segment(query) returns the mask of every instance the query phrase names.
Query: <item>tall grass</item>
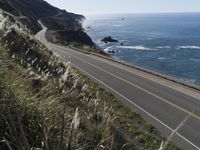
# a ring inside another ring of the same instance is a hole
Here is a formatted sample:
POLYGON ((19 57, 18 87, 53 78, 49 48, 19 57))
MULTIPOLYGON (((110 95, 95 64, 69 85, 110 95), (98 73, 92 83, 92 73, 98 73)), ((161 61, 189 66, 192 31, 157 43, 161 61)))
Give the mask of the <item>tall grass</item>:
MULTIPOLYGON (((9 104, 0 104, 0 124, 2 128, 0 131, 0 149, 18 149, 16 150, 31 149, 61 150, 68 149, 148 149, 158 149, 163 138, 159 134, 153 127, 146 122, 137 114, 126 107, 117 100, 112 95, 101 88, 95 83, 90 80, 75 69, 68 63, 62 61, 57 56, 50 52, 41 44, 27 36, 19 33, 14 30, 5 37, 0 40, 1 46, 5 49, 0 51, 1 63, 3 72, 0 76, 0 86, 5 90, 0 90, 0 101, 3 103, 3 99, 12 99, 9 104)), ((173 145, 169 144, 168 148, 177 148, 173 145)))

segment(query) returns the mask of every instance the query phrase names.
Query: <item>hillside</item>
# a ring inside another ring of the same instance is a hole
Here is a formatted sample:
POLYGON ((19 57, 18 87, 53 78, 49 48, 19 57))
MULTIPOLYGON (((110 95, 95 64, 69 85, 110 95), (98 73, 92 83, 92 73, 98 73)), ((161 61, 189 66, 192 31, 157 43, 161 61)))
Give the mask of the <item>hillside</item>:
POLYGON ((0 8, 5 11, 8 12, 17 17, 19 21, 26 25, 31 29, 32 29, 33 33, 37 33, 41 28, 37 22, 39 19, 44 18, 44 22, 49 22, 53 23, 51 24, 46 23, 47 27, 53 29, 61 29, 65 30, 67 26, 73 28, 73 26, 77 26, 80 30, 82 27, 80 23, 83 18, 84 20, 84 16, 80 15, 78 15, 64 11, 52 6, 45 1, 41 0, 36 0, 32 1, 26 0, 0 0, 0 8))
POLYGON ((68 12, 55 7, 47 3, 46 1, 42 0, 36 0, 32 1, 26 0, 0 0, 0 9, 8 13, 10 13, 10 15, 15 16, 16 20, 28 28, 32 33, 32 34, 36 34, 38 31, 42 29, 40 25, 38 23, 39 18, 45 26, 49 29, 55 33, 60 37, 59 41, 63 43, 75 43, 79 45, 84 46, 85 45, 90 47, 94 47, 94 44, 90 37, 84 32, 82 26, 82 22, 85 18, 84 16, 68 12), (76 39, 73 38, 74 34, 76 37, 76 39), (83 40, 85 38, 88 40, 83 40))
POLYGON ((40 18, 50 16, 55 14, 58 13, 59 10, 57 8, 53 7, 44 1, 38 0, 31 1, 23 0, 0 0, 0 8, 5 11, 17 17, 18 21, 22 22, 25 25, 34 33, 36 33, 42 28, 38 25, 37 20, 40 18))
MULTIPOLYGON (((69 62, 63 62, 56 54, 52 54, 46 47, 31 37, 27 34, 19 32, 16 28, 3 36, 0 41, 0 126, 4 128, 0 128, 0 149, 7 150, 13 149, 18 150, 35 148, 42 149, 57 149, 59 150, 64 149, 68 150, 79 149, 89 150, 96 149, 108 149, 117 150, 122 148, 123 150, 142 149, 150 149, 148 150, 158 149, 162 140, 165 140, 158 132, 155 128, 145 121, 136 113, 125 106, 112 95, 107 92, 71 66, 69 62)), ((169 144, 167 149, 179 149, 172 144, 169 144)))
MULTIPOLYGON (((116 150, 120 149, 124 150, 141 149, 145 149, 154 150, 160 147, 161 142, 165 140, 154 127, 147 122, 139 115, 124 105, 111 94, 103 89, 97 84, 82 74, 68 62, 64 61, 55 54, 50 51, 41 43, 34 38, 32 29, 18 19, 22 17, 22 13, 27 13, 26 19, 36 21, 39 16, 32 10, 28 11, 25 7, 31 3, 24 0, 20 1, 17 8, 22 7, 20 11, 11 7, 10 2, 1 0, 0 8, 5 10, 0 10, 0 128, 0 149, 5 150, 37 150, 55 150, 66 150, 81 149, 86 150, 99 149, 108 150, 106 149, 116 150), (34 13, 29 19, 28 14, 34 13)), ((43 4, 51 9, 56 11, 57 9, 40 0, 35 0, 39 4, 43 4)), ((179 149, 174 144, 170 143, 166 149, 179 149)), ((12 1, 12 4, 17 3, 17 1, 12 1)), ((43 12, 49 13, 48 9, 43 12)))
POLYGON ((33 20, 37 20, 41 18, 54 15, 58 13, 59 11, 59 9, 52 6, 46 2, 42 0, 36 0, 32 1, 28 0, 0 0, 0 5, 2 10, 9 12, 14 15, 19 17, 20 16, 25 16, 33 20))

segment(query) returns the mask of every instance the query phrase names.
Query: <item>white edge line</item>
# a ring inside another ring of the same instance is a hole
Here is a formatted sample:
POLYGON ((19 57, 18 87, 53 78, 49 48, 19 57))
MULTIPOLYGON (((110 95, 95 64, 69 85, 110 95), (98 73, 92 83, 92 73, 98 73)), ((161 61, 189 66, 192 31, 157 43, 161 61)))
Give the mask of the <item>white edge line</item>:
MULTIPOLYGON (((150 81, 165 87, 170 89, 173 90, 174 90, 181 93, 196 99, 199 100, 200 100, 200 98, 197 96, 195 96, 191 94, 188 92, 186 93, 182 90, 176 88, 172 86, 168 85, 162 82, 171 82, 169 83, 176 85, 174 86, 178 86, 187 90, 189 90, 188 88, 192 89, 191 91, 195 93, 196 93, 198 92, 194 91, 195 90, 189 87, 176 82, 175 83, 172 81, 168 79, 165 79, 161 77, 158 77, 149 73, 147 73, 143 71, 141 71, 137 69, 133 68, 134 69, 138 71, 138 73, 135 73, 131 71, 128 69, 126 69, 122 67, 120 67, 116 64, 117 65, 108 63, 106 64, 109 64, 118 68, 119 69, 123 70, 121 71, 126 71, 130 73, 131 74, 133 74, 141 78, 143 78, 147 80, 151 80, 150 81), (140 74, 140 72, 144 74, 146 73, 148 75, 152 75, 153 78, 148 78, 140 74), (157 78, 161 80, 161 82, 158 82, 156 79, 157 78), (154 77, 155 79, 153 79, 154 77)), ((101 59, 100 61, 102 61, 101 59)), ((111 59, 110 61, 112 61, 111 59)))
MULTIPOLYGON (((83 72, 84 72, 90 76, 103 85, 110 89, 121 97, 128 101, 130 103, 134 105, 139 109, 151 117, 155 120, 160 123, 171 131, 173 132, 173 129, 168 126, 160 120, 151 114, 147 111, 142 108, 132 101, 126 97, 115 90, 109 86, 105 83, 99 80, 95 77, 89 73, 77 66, 78 65, 73 64, 73 65, 83 72)), ((184 140, 190 144, 198 150, 200 150, 200 148, 194 144, 186 138, 180 134, 178 133, 175 134, 177 135, 184 140)))
MULTIPOLYGON (((171 131, 173 132, 173 129, 168 126, 160 120, 151 114, 147 111, 142 108, 135 103, 133 102, 129 99, 112 88, 105 83, 99 80, 95 77, 89 73, 77 66, 78 65, 72 64, 75 66, 80 70, 83 72, 84 72, 100 83, 110 89, 121 97, 128 101, 130 103, 134 105, 139 109, 148 115, 161 124, 167 128, 171 131)), ((178 133, 175 134, 177 135, 184 140, 190 144, 198 150, 200 150, 200 148, 194 144, 186 138, 180 134, 178 133)), ((55 46, 57 46, 61 48, 65 48, 58 45, 55 46)), ((54 45, 56 44, 52 44, 54 45)))
MULTIPOLYGON (((183 91, 179 89, 177 89, 171 86, 169 86, 161 82, 157 82, 156 79, 156 78, 155 79, 155 80, 151 78, 146 78, 145 76, 137 74, 138 73, 132 73, 134 72, 130 71, 127 69, 122 68, 114 64, 106 63, 112 66, 118 67, 116 68, 123 70, 121 71, 126 71, 137 76, 145 79, 150 80, 150 81, 165 87, 170 89, 175 90, 183 94, 187 94, 186 95, 196 99, 199 100, 200 100, 198 97, 191 95, 193 94, 186 93, 183 91)), ((163 77, 158 77, 160 79, 164 81, 165 83, 165 81, 170 82, 173 84, 173 81, 167 79, 161 78, 163 77)), ((174 84, 178 86, 180 84, 181 86, 183 88, 187 90, 188 90, 188 87, 183 85, 182 85, 179 83, 176 83, 174 84)), ((64 48, 64 49, 66 48, 59 45, 53 44, 53 45, 58 47, 62 49, 64 48)), ((119 63, 112 60, 107 60, 115 63, 119 63)), ((99 58, 101 58, 95 55, 91 55, 99 58)), ((139 71, 141 70, 136 69, 135 70, 139 71)), ((147 72, 141 71, 143 73, 145 73, 147 72)), ((154 74, 153 77, 155 77, 157 77, 154 74)), ((150 75, 152 74, 148 73, 146 74, 150 74, 150 75)), ((197 92, 195 91, 191 90, 194 92, 197 92)), ((102 60, 99 61, 103 62, 102 60)), ((129 66, 124 65, 127 67, 129 66)), ((70 47, 69 49, 71 50, 70 47)), ((121 65, 123 65, 122 63, 121 65)))

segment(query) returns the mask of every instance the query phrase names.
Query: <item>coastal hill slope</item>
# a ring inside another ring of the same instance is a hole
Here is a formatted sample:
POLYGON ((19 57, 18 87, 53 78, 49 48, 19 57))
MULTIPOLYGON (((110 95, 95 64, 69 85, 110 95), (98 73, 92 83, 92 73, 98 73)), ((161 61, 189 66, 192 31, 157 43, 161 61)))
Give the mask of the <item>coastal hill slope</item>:
POLYGON ((41 18, 53 15, 57 13, 60 10, 48 4, 47 2, 39 0, 30 1, 24 0, 0 0, 0 8, 5 11, 17 17, 19 21, 26 25, 29 29, 30 28, 33 33, 37 33, 41 28, 39 24, 37 22, 38 19, 41 18))
POLYGON ((66 38, 69 42, 74 42, 83 44, 91 46, 95 45, 94 44, 91 39, 87 34, 83 32, 82 23, 82 22, 85 18, 84 16, 68 12, 55 7, 43 0, 36 0, 32 1, 28 0, 0 0, 0 8, 4 11, 9 13, 15 17, 17 21, 26 26, 32 33, 33 34, 35 34, 43 28, 38 24, 38 20, 40 19, 45 26, 53 31, 58 34, 61 39, 59 40, 65 41, 66 38), (76 40, 75 40, 69 35, 69 38, 67 34, 70 34, 77 36, 76 40), (56 31, 59 30, 59 32, 56 31))
MULTIPOLYGON (((80 149, 84 150, 101 149, 105 149, 116 150, 121 149, 125 150, 138 149, 159 149, 161 142, 167 140, 161 136, 159 132, 139 115, 124 105, 111 94, 103 89, 97 84, 81 73, 70 64, 70 62, 64 61, 55 53, 49 51, 47 47, 33 37, 34 33, 41 28, 37 22, 40 17, 49 21, 49 19, 56 20, 62 20, 66 23, 69 16, 68 23, 80 25, 80 21, 81 15, 72 14, 58 9, 41 0, 21 0, 17 1, 13 0, 0 0, 0 95, 0 150, 30 150, 42 149, 49 150, 67 150, 80 149), (44 14, 40 15, 35 12, 36 8, 40 8, 44 6, 44 14), (31 3, 35 5, 30 9, 31 3), (46 8, 53 9, 51 12, 46 8), (38 29, 33 25, 37 25, 38 29), (45 16, 52 15, 49 17, 45 16)), ((71 36, 77 38, 77 32, 84 33, 82 30, 72 29, 65 29, 60 27, 67 36, 71 31, 71 36)), ((178 149, 174 144, 170 143, 166 149, 178 149)), ((52 26, 52 30, 58 31, 52 26)))
POLYGON ((28 0, 0 0, 0 9, 4 10, 4 11, 8 12, 16 17, 18 21, 27 26, 33 33, 34 34, 38 32, 38 31, 42 29, 40 25, 38 24, 38 20, 40 19, 44 20, 43 22, 47 28, 49 28, 53 30, 58 30, 56 29, 63 30, 82 30, 82 26, 81 23, 82 21, 85 17, 81 15, 73 14, 55 7, 47 3, 46 1, 42 0, 26 1, 28 0))
POLYGON ((25 16, 34 20, 39 20, 37 19, 53 15, 58 13, 59 11, 59 9, 55 7, 52 6, 46 2, 42 0, 36 0, 32 1, 28 0, 0 0, 0 5, 3 10, 9 12, 14 15, 17 16, 25 16))

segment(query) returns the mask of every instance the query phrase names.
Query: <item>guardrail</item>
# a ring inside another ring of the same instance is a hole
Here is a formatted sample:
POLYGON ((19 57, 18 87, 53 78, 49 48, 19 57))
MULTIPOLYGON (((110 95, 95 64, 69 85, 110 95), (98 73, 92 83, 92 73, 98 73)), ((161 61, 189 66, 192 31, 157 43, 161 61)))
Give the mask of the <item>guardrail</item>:
MULTIPOLYGON (((139 70, 152 75, 165 79, 178 84, 182 85, 186 87, 188 87, 195 90, 200 91, 200 86, 196 85, 195 85, 191 83, 186 82, 179 79, 170 75, 163 74, 149 69, 144 68, 131 64, 118 60, 115 59, 110 57, 99 54, 92 52, 85 51, 78 48, 72 47, 70 48, 73 49, 79 52, 84 53, 89 55, 93 55, 99 57, 115 62, 132 68, 139 70)), ((47 31, 45 34, 45 38, 47 39, 48 42, 47 31)))
POLYGON ((73 49, 82 53, 83 53, 87 54, 92 55, 106 59, 114 62, 119 63, 126 66, 139 70, 152 75, 165 79, 178 84, 188 87, 192 89, 194 89, 198 91, 200 91, 200 86, 192 84, 193 83, 188 83, 176 78, 177 77, 171 77, 173 76, 163 74, 149 69, 144 68, 131 64, 118 60, 114 59, 110 57, 95 53, 91 52, 84 51, 74 47, 70 48, 73 49))

